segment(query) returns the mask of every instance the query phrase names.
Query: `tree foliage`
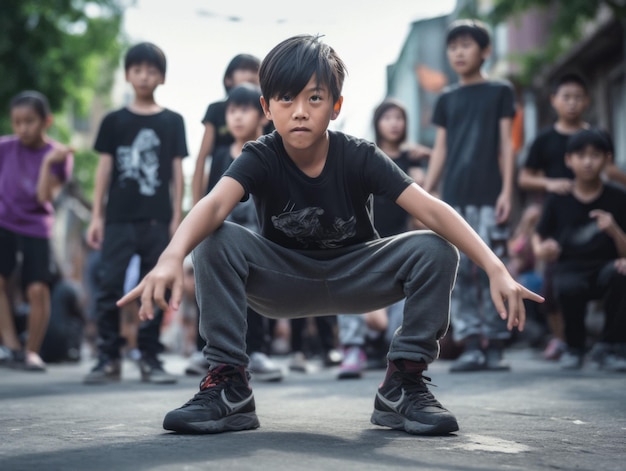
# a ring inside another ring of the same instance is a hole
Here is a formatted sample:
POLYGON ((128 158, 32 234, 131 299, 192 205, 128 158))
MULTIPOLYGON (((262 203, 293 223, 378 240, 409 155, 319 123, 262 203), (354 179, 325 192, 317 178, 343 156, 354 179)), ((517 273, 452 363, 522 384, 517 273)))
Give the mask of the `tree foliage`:
MULTIPOLYGON (((53 112, 58 112, 69 105, 80 114, 85 114, 87 105, 95 94, 110 90, 113 73, 121 51, 120 36, 123 5, 120 0, 1 0, 0 5, 0 93, 0 102, 6 107, 12 96, 25 89, 35 89, 47 96, 53 112)), ((0 114, 0 132, 7 133, 7 112, 0 114)))
MULTIPOLYGON (((11 133, 8 106, 11 98, 21 91, 31 89, 38 90, 48 98, 53 112, 57 118, 50 134, 64 142, 69 142, 71 126, 67 118, 84 118, 95 96, 108 96, 124 42, 121 31, 123 12, 131 0, 1 0, 0 6, 0 110, 0 134, 11 133)), ((97 156, 90 151, 80 150, 76 152, 75 167, 75 176, 86 195, 91 195, 97 156)))
POLYGON ((622 0, 495 0, 493 8, 488 16, 487 20, 495 24, 512 19, 529 10, 534 8, 542 10, 553 18, 550 30, 550 37, 544 47, 518 58, 522 66, 522 81, 526 82, 546 64, 552 63, 576 42, 582 36, 585 25, 596 17, 601 7, 606 6, 612 10, 615 18, 626 21, 626 2, 622 0))

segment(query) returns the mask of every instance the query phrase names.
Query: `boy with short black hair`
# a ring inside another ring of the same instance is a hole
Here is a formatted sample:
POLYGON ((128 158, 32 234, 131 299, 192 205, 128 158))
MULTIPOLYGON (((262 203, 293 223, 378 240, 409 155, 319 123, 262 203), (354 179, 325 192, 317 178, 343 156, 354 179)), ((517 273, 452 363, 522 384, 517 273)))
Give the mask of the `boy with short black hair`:
MULTIPOLYGON (((571 192, 574 182, 574 174, 565 162, 566 145, 573 134, 590 127, 583 115, 589 105, 588 85, 582 76, 572 71, 559 76, 552 85, 551 104, 556 113, 557 118, 553 125, 541 131, 531 144, 528 154, 517 180, 521 189, 534 193, 533 198, 542 201, 549 193, 566 194, 571 192)), ((553 339, 549 341, 543 356, 549 360, 557 360, 565 347, 562 316, 553 292, 554 277, 552 264, 548 263, 544 270, 544 294, 546 301, 544 307, 553 339)), ((604 172, 609 179, 623 183, 626 179, 626 175, 611 161, 604 166, 604 172)))
POLYGON ((566 369, 576 369, 582 366, 586 346, 585 315, 588 301, 603 298, 606 317, 603 334, 601 353, 597 358, 605 370, 626 371, 626 213, 626 192, 603 182, 601 175, 610 160, 610 144, 603 133, 595 128, 577 132, 569 139, 566 149, 565 163, 574 175, 571 191, 565 194, 550 193, 546 198, 542 215, 533 238, 533 246, 536 257, 555 263, 555 273, 554 282, 555 292, 563 313, 567 350, 561 358, 561 366, 566 369))
POLYGON ((438 339, 444 335, 448 325, 450 291, 453 287, 458 259, 457 245, 490 274, 494 302, 510 328, 524 326, 523 298, 542 299, 515 282, 502 263, 452 208, 422 190, 371 142, 328 130, 328 125, 341 111, 345 66, 334 50, 314 36, 302 35, 286 39, 268 53, 260 68, 263 109, 277 130, 245 145, 242 152, 211 192, 190 211, 149 276, 117 303, 121 305, 141 297, 140 317, 153 318, 153 303, 166 308, 165 291, 172 288, 171 306, 176 309, 180 300, 183 257, 193 249, 202 335, 208 341, 203 353, 212 365, 193 400, 166 415, 163 427, 179 432, 208 433, 258 428, 259 424, 246 370, 245 321, 247 304, 265 316, 279 318, 302 317, 349 312, 365 312, 384 307, 406 297, 403 323, 391 342, 387 374, 375 400, 372 423, 417 434, 446 434, 458 430, 457 419, 430 394, 423 373, 438 354, 438 339), (417 231, 378 240, 369 212, 371 194, 388 197, 438 233, 417 231), (238 202, 253 195, 261 227, 261 235, 224 220, 238 202))
MULTIPOLYGON (((514 159, 511 137, 512 120, 515 112, 513 87, 508 83, 488 79, 480 68, 491 53, 490 36, 486 26, 476 20, 457 20, 449 26, 447 37, 447 53, 449 62, 459 77, 459 84, 449 87, 439 98, 433 114, 433 122, 437 128, 435 142, 424 187, 427 192, 434 192, 442 179, 442 199, 452 206, 496 253, 501 258, 505 258, 508 233, 507 224, 511 210, 513 186, 514 159)), ((455 341, 464 344, 464 353, 451 365, 450 372, 488 371, 507 371, 509 366, 503 359, 503 344, 511 335, 490 301, 489 280, 468 257, 461 255, 456 286, 452 294, 452 332, 455 341)))
MULTIPOLYGON (((141 43, 130 48, 125 57, 126 80, 132 85, 136 96, 130 105, 108 114, 102 121, 95 145, 101 156, 96 173, 92 219, 87 232, 88 243, 95 249, 101 249, 96 305, 99 340, 99 356, 97 364, 84 380, 87 385, 121 380, 120 348, 124 344, 119 332, 120 314, 115 302, 122 295, 125 272, 132 256, 137 253, 141 259, 140 273, 143 277, 155 264, 181 220, 183 183, 182 160, 187 154, 184 123, 181 115, 157 104, 153 92, 165 81, 166 59, 162 50, 152 43, 141 43)), ((159 341, 162 311, 155 318, 140 325, 138 336, 138 347, 141 353, 140 364, 142 381, 156 383, 172 383, 177 379, 165 372, 157 355, 163 349, 159 341)))

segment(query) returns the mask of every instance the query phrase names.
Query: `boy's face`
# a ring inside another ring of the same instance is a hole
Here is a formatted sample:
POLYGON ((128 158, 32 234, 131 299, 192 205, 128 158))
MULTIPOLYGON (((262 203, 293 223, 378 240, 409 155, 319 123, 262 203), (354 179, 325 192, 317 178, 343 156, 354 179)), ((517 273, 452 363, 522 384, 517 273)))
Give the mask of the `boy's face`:
POLYGON ((44 144, 43 134, 51 122, 51 120, 42 118, 31 106, 16 106, 11 109, 10 114, 11 124, 13 132, 24 146, 29 147, 39 147, 44 144))
POLYGON ((558 87, 556 93, 551 98, 551 103, 559 118, 569 121, 574 121, 580 119, 588 104, 588 97, 583 87, 576 83, 566 83, 558 87))
POLYGON ((570 153, 565 156, 566 165, 572 170, 577 180, 586 181, 594 181, 600 178, 601 173, 610 158, 608 154, 588 144, 583 150, 570 153))
POLYGON ((455 72, 460 76, 464 76, 469 75, 479 70, 483 63, 488 57, 490 53, 490 48, 481 49, 478 43, 469 35, 461 35, 451 40, 447 46, 447 56, 450 64, 455 72))
POLYGON ((252 140, 257 138, 262 133, 262 129, 264 118, 257 107, 252 105, 241 105, 232 103, 227 106, 226 113, 226 121, 227 127, 232 136, 237 140, 252 140))
POLYGON ((130 83, 138 97, 144 97, 151 96, 156 88, 160 85, 164 83, 164 77, 160 70, 155 66, 145 62, 137 64, 132 64, 126 71, 126 80, 130 83))
POLYGON ((377 124, 380 137, 384 140, 391 143, 399 143, 404 135, 406 125, 403 113, 400 109, 394 107, 389 109, 382 114, 377 124))
POLYGON ((259 79, 258 72, 253 70, 240 69, 236 69, 232 74, 226 81, 229 88, 234 88, 240 85, 248 83, 259 86, 259 79))
POLYGON ((325 135, 330 121, 336 119, 340 112, 343 99, 341 96, 335 104, 328 86, 321 84, 317 85, 315 73, 297 96, 286 95, 267 99, 263 96, 261 100, 267 119, 272 120, 277 131, 282 138, 287 151, 303 151, 313 148, 325 135))

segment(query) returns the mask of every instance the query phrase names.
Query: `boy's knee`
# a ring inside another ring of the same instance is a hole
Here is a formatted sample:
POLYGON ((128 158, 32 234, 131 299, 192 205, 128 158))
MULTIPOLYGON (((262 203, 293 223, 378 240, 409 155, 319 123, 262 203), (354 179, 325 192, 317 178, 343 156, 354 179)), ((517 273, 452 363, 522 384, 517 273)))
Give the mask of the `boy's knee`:
POLYGON ((192 256, 194 260, 205 260, 214 255, 221 253, 225 248, 231 245, 240 245, 242 236, 242 231, 245 231, 244 227, 225 221, 221 226, 197 245, 192 252, 192 256))
POLYGON ((459 251, 455 246, 443 238, 432 232, 428 232, 415 239, 415 243, 420 246, 421 250, 425 253, 439 266, 443 265, 448 266, 457 266, 459 262, 459 251))
POLYGON ((45 283, 41 282, 34 282, 29 284, 26 290, 27 297, 30 302, 39 300, 43 299, 48 291, 48 287, 45 283))

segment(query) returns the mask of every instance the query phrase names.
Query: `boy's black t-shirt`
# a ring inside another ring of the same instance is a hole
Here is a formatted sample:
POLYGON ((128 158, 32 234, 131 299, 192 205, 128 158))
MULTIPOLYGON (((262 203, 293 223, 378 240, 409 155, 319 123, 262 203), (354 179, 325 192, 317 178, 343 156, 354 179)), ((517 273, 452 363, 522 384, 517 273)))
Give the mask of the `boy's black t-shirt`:
POLYGON ((568 263, 606 262, 618 258, 618 253, 614 240, 605 232, 600 230, 595 219, 588 216, 591 211, 597 209, 611 213, 616 222, 622 230, 626 232, 626 192, 609 184, 605 184, 602 193, 593 201, 586 203, 580 201, 573 195, 547 194, 541 218, 536 230, 543 239, 551 238, 557 241, 561 247, 561 252, 557 264, 568 263))
POLYGON ((506 82, 496 81, 486 81, 481 83, 466 85, 455 85, 443 92, 436 104, 432 120, 434 124, 446 129, 446 155, 443 182, 442 199, 454 206, 494 206, 502 189, 502 179, 499 162, 500 146, 500 119, 505 118, 512 118, 515 114, 514 94, 511 85, 506 82))
POLYGON ((187 156, 187 151, 183 118, 180 114, 167 109, 151 115, 139 115, 125 108, 107 114, 102 121, 94 147, 97 152, 109 154, 113 157, 113 167, 108 190, 108 199, 106 209, 106 223, 131 222, 145 220, 156 220, 169 223, 172 217, 172 207, 170 191, 173 158, 187 156))
MULTIPOLYGON (((374 225, 380 236, 385 237, 395 235, 406 231, 408 226, 408 213, 393 201, 383 197, 375 197, 373 206, 374 210, 374 225)), ((403 151, 399 156, 392 160, 403 172, 408 173, 410 168, 421 167, 420 163, 410 159, 408 151, 403 151)))
POLYGON ((545 176, 549 178, 564 178, 573 179, 575 174, 565 165, 565 155, 568 141, 571 135, 559 133, 552 125, 550 128, 545 129, 540 132, 531 145, 524 167, 530 169, 537 171, 542 171, 545 176))
POLYGON ((246 191, 243 201, 253 194, 261 229, 261 234, 270 240, 286 248, 307 250, 340 248, 379 238, 372 223, 371 206, 371 194, 383 196, 393 201, 413 182, 394 162, 372 143, 337 132, 329 131, 329 148, 326 163, 320 175, 314 178, 305 175, 287 155, 280 134, 274 132, 244 146, 243 152, 224 174, 238 181, 246 191))
POLYGON ((208 123, 212 124, 215 130, 214 149, 224 146, 232 144, 234 140, 228 129, 225 118, 226 108, 226 101, 224 100, 213 103, 209 105, 202 121, 203 125, 208 123))

